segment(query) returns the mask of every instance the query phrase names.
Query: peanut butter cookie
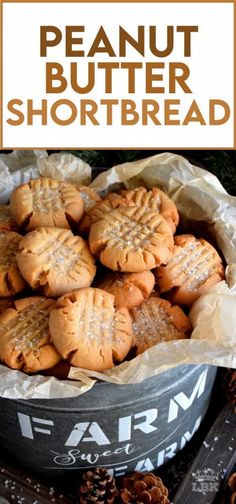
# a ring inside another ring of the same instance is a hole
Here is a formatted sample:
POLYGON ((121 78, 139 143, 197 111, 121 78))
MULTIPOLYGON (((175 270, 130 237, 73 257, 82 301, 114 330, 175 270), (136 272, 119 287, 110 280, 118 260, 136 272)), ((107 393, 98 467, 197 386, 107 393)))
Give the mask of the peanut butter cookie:
POLYGON ((138 306, 143 303, 143 301, 149 297, 154 287, 155 281, 155 277, 151 271, 147 271, 139 273, 130 273, 124 274, 116 272, 108 272, 99 284, 98 287, 114 295, 116 307, 125 307, 129 309, 133 307, 138 306))
POLYGON ((13 369, 18 369, 30 373, 34 373, 38 371, 52 367, 60 361, 61 357, 56 350, 50 340, 48 327, 49 323, 49 314, 55 304, 54 300, 48 299, 41 297, 32 297, 19 300, 14 302, 14 308, 10 308, 4 311, 0 316, 0 338, 1 342, 0 349, 0 360, 13 369))
POLYGON ((47 296, 57 297, 67 292, 81 287, 90 286, 96 273, 96 268, 94 259, 85 241, 80 236, 74 236, 70 230, 59 228, 38 228, 25 236, 21 241, 19 245, 19 252, 17 255, 17 264, 23 276, 33 289, 40 289, 47 296))
POLYGON ((19 243, 23 237, 15 232, 7 231, 0 231, 0 297, 8 297, 13 295, 22 291, 26 288, 26 284, 18 268, 16 261, 16 255, 18 251, 19 243))
POLYGON ((134 338, 133 343, 137 350, 137 354, 143 353, 148 348, 158 343, 181 339, 185 339, 190 336, 191 328, 189 320, 180 307, 171 305, 168 301, 157 297, 151 297, 140 306, 132 309, 130 312, 132 320, 132 326, 134 338))
POLYGON ((198 239, 191 235, 187 234, 174 237, 175 245, 173 255, 166 266, 159 267, 156 271, 157 284, 161 293, 171 291, 170 296, 174 303, 189 306, 213 285, 221 281, 224 277, 224 268, 220 257, 215 249, 212 245, 202 238, 198 239))
POLYGON ((70 228, 70 224, 79 223, 84 213, 84 204, 79 192, 74 186, 63 180, 56 180, 49 178, 37 178, 39 179, 30 180, 28 184, 23 184, 16 189, 12 194, 10 201, 10 210, 18 225, 23 227, 28 231, 44 226, 55 227, 70 228))
POLYGON ((152 269, 156 266, 167 263, 171 257, 173 248, 173 236, 170 227, 163 217, 156 211, 147 211, 145 207, 139 207, 132 206, 128 207, 121 207, 106 213, 102 214, 101 219, 92 224, 89 237, 89 243, 92 253, 97 254, 102 264, 115 271, 130 272, 140 272, 152 269))
POLYGON ((118 362, 122 361, 128 353, 131 346, 132 338, 131 320, 127 308, 114 309, 114 298, 111 294, 96 288, 84 288, 70 293, 62 297, 57 301, 56 308, 51 311, 49 324, 50 332, 53 342, 63 358, 69 360, 73 365, 92 370, 100 371, 111 368, 118 362))

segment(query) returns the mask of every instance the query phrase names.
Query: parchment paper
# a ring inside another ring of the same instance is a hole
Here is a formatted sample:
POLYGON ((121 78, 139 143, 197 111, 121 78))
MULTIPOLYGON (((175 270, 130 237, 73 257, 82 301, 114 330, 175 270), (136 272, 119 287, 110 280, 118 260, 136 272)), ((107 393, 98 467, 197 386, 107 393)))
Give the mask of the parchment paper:
POLYGON ((0 154, 0 204, 4 204, 8 202, 12 191, 18 186, 23 183, 27 183, 32 178, 36 178, 40 176, 50 176, 57 179, 66 179, 69 183, 89 185, 91 178, 91 167, 82 160, 69 153, 55 153, 48 156, 47 152, 42 150, 34 151, 14 151, 9 154, 0 154))
MULTIPOLYGON (((98 379, 118 384, 136 383, 182 364, 206 364, 236 368, 236 198, 228 195, 216 177, 201 168, 191 165, 185 158, 174 154, 164 153, 136 162, 122 164, 102 173, 90 185, 104 195, 109 190, 116 190, 122 187, 137 187, 141 185, 150 188, 156 185, 164 190, 173 200, 184 219, 200 227, 203 223, 209 234, 214 237, 225 258, 227 265, 226 279, 210 289, 206 294, 196 301, 190 311, 190 317, 193 327, 192 339, 158 344, 129 362, 124 362, 112 369, 102 373, 96 373, 77 368, 71 368, 68 380, 62 382, 54 378, 45 378, 41 376, 28 376, 20 372, 10 370, 4 366, 0 366, 0 395, 11 398, 45 398, 70 397, 86 392, 98 379)), ((73 183, 78 183, 78 179, 84 181, 89 173, 83 164, 73 164, 76 158, 63 158, 64 154, 48 156, 37 151, 36 165, 40 173, 44 175, 69 178, 73 183), (53 157, 53 162, 48 161, 53 157)), ((6 197, 3 190, 5 176, 0 170, 0 201, 6 197)), ((30 176, 32 167, 23 167, 22 157, 20 161, 25 177, 30 176)))

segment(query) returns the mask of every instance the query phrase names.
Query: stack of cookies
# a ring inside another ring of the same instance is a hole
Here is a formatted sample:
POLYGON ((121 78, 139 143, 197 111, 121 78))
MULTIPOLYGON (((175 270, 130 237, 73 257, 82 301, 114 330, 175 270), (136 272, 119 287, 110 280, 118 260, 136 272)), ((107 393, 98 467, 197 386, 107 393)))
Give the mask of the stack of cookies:
POLYGON ((178 212, 174 203, 162 190, 156 187, 150 190, 141 187, 108 194, 103 201, 94 190, 83 186, 76 187, 62 180, 39 178, 19 187, 13 192, 9 206, 0 206, 0 361, 12 368, 32 373, 52 368, 62 361, 90 370, 102 371, 139 354, 160 342, 189 338, 191 334, 191 326, 186 312, 195 300, 224 277, 224 268, 220 257, 214 247, 202 238, 198 239, 192 235, 175 235, 179 220, 178 212))

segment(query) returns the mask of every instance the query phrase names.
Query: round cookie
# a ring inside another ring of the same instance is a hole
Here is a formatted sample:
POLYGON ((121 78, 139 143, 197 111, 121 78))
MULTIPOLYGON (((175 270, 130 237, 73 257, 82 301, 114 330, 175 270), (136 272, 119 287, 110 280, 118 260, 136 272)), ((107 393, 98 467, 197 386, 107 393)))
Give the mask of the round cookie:
POLYGON ((133 307, 138 306, 143 303, 143 301, 149 297, 154 287, 155 281, 155 277, 151 271, 147 271, 139 273, 130 273, 124 274, 116 272, 108 272, 99 284, 98 287, 114 295, 116 307, 125 307, 129 309, 133 307))
POLYGON ((144 352, 145 350, 158 343, 181 339, 185 339, 190 336, 191 326, 189 320, 180 307, 171 305, 169 301, 156 297, 151 297, 138 307, 132 308, 130 312, 132 320, 133 338, 133 344, 136 348, 137 355, 144 352))
POLYGON ((13 295, 22 291, 26 288, 26 284, 18 268, 16 261, 16 255, 18 251, 19 243, 22 238, 22 236, 14 232, 8 231, 0 231, 0 297, 8 297, 13 295))
POLYGON ((1 230, 6 231, 16 231, 17 229, 17 225, 10 211, 10 206, 8 205, 0 205, 0 232, 1 230))
POLYGON ((152 269, 156 266, 167 263, 172 254, 173 244, 173 236, 170 227, 163 217, 157 211, 146 211, 145 207, 139 207, 131 206, 129 207, 121 207, 103 214, 100 220, 92 224, 89 237, 89 245, 92 253, 97 254, 102 264, 115 271, 130 272, 140 272, 152 269))
POLYGON ((70 228, 70 224, 78 224, 84 213, 84 204, 79 192, 74 186, 63 180, 56 180, 44 177, 30 180, 28 184, 23 184, 13 191, 10 201, 10 210, 18 225, 23 227, 28 231, 44 226, 55 227, 70 228))
POLYGON ((149 210, 154 210, 159 212, 169 224, 172 230, 173 234, 175 233, 177 226, 179 222, 179 215, 176 207, 174 203, 162 190, 155 186, 152 190, 148 190, 143 187, 137 187, 139 188, 122 190, 121 189, 120 193, 111 193, 107 195, 107 199, 114 204, 116 198, 117 199, 124 198, 128 202, 129 206, 131 204, 135 206, 142 206, 149 210))
POLYGON ((92 288, 84 288, 67 294, 58 299, 55 309, 53 309, 50 315, 49 327, 52 340, 61 355, 73 365, 91 370, 100 371, 111 368, 115 365, 116 362, 121 362, 126 356, 131 348, 132 338, 131 320, 127 308, 114 309, 114 296, 100 289, 92 288))
POLYGON ((0 316, 0 338, 1 342, 0 349, 0 360, 13 369, 18 369, 30 373, 32 373, 55 366, 61 359, 61 357, 51 342, 49 334, 49 314, 55 304, 54 300, 41 297, 32 297, 19 300, 14 302, 14 308, 10 308, 4 311, 0 316))
POLYGON ((33 289, 40 289, 47 296, 57 297, 74 289, 89 286, 92 282, 96 272, 96 268, 94 259, 85 241, 80 236, 74 236, 70 230, 59 228, 38 228, 25 236, 21 241, 19 245, 19 251, 17 255, 17 264, 23 276, 33 289))
POLYGON ((176 236, 174 240, 175 244, 172 258, 170 260, 167 265, 157 268, 156 273, 157 285, 161 293, 170 291, 170 298, 174 303, 189 306, 213 285, 221 281, 224 277, 224 268, 220 257, 215 249, 212 245, 202 238, 198 239, 191 234, 182 235, 176 236))

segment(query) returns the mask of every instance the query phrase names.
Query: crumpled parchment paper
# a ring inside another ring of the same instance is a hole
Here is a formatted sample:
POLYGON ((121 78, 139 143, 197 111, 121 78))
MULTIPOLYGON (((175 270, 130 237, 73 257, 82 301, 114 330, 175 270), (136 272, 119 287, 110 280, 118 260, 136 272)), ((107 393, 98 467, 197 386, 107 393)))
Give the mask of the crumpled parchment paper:
MULTIPOLYGON (((236 368, 236 198, 228 195, 217 178, 210 173, 191 164, 181 156, 169 153, 163 153, 136 162, 119 165, 101 173, 90 185, 104 195, 109 190, 116 190, 122 187, 133 188, 141 185, 149 188, 157 186, 163 189, 174 201, 183 219, 201 229, 202 223, 209 234, 214 237, 227 262, 226 280, 214 286, 192 306, 189 316, 193 326, 192 338, 188 340, 181 340, 158 344, 129 362, 125 362, 103 373, 97 373, 78 368, 72 367, 69 374, 70 380, 60 381, 52 377, 32 376, 0 366, 0 395, 11 398, 46 398, 69 397, 81 394, 90 389, 97 379, 118 384, 136 383, 182 364, 205 364, 236 368)), ((47 156, 37 150, 36 164, 40 174, 55 177, 64 177, 75 183, 83 183, 89 173, 83 165, 73 163, 73 156, 69 158, 70 154, 63 160, 63 153, 47 156)), ((19 162, 25 177, 31 176, 32 165, 24 167, 22 157, 19 162)), ((1 202, 4 182, 0 163, 0 200, 1 202)), ((15 168, 18 162, 15 157, 15 168)))
POLYGON ((91 180, 91 167, 85 162, 69 153, 55 153, 48 155, 46 151, 39 150, 37 151, 24 150, 20 151, 14 151, 9 154, 0 154, 0 204, 6 204, 9 200, 11 194, 14 189, 22 183, 26 183, 32 178, 36 178, 40 176, 51 177, 58 179, 65 179, 69 182, 75 184, 81 184, 88 185, 91 180))

